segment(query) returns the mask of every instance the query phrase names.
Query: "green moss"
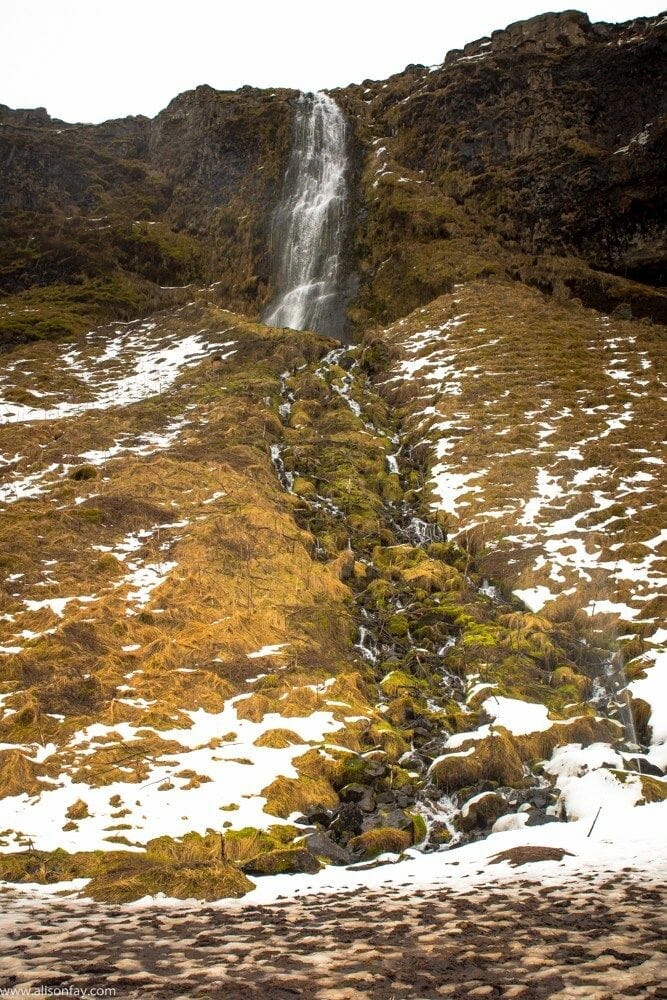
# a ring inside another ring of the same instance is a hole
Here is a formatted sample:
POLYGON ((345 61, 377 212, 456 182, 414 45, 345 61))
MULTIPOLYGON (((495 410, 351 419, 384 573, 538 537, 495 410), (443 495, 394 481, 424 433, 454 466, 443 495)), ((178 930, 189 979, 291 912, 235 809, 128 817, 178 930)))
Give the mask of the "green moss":
POLYGON ((472 651, 493 649, 498 646, 498 631, 495 627, 484 625, 475 624, 467 624, 462 639, 462 644, 464 648, 472 651))
POLYGON ((401 670, 393 670, 385 676, 380 683, 383 693, 390 697, 394 697, 403 693, 412 691, 413 692, 423 689, 427 686, 425 682, 401 670))
POLYGON ((314 496, 316 493, 316 489, 313 483, 301 476, 297 476, 292 487, 294 493, 298 496, 314 496))
POLYGON ((407 814, 411 817, 413 826, 413 844, 418 844, 425 840, 427 835, 428 830, 426 822, 420 814, 414 813, 407 814))
POLYGON ((259 855, 247 861, 241 863, 242 871, 252 875, 266 875, 292 873, 316 873, 320 868, 320 863, 310 852, 302 848, 295 847, 287 849, 270 851, 259 855))
POLYGON ((387 628, 390 634, 396 637, 404 637, 408 634, 409 628, 409 622, 406 616, 402 614, 396 614, 391 616, 387 624, 387 628))

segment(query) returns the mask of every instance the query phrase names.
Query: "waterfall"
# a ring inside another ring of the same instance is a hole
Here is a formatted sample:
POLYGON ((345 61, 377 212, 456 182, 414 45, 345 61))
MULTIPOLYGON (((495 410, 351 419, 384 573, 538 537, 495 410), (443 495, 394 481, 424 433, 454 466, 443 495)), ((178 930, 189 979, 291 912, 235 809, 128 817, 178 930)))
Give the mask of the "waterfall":
POLYGON ((312 95, 301 95, 297 107, 293 146, 285 178, 282 199, 274 215, 272 227, 276 296, 262 319, 269 325, 311 330, 341 339, 344 331, 346 295, 342 256, 347 210, 347 128, 343 114, 334 100, 322 91, 312 95))

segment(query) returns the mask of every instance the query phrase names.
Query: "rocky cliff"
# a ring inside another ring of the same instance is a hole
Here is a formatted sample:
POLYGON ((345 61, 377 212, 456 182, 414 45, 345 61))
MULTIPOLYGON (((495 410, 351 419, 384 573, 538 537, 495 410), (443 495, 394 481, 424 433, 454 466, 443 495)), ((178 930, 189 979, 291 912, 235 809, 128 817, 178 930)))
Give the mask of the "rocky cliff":
MULTIPOLYGON (((368 82, 336 93, 353 126, 350 183, 359 228, 347 265, 361 274, 361 288, 350 312, 359 330, 377 320, 392 320, 465 278, 495 274, 529 282, 544 291, 610 310, 620 305, 632 315, 665 319, 665 232, 661 209, 665 195, 665 53, 667 26, 663 18, 641 19, 621 25, 591 24, 581 12, 566 12, 521 22, 450 53, 438 68, 412 66, 385 82, 368 82)), ((0 111, 0 155, 5 179, 0 192, 0 290, 5 296, 0 332, 9 339, 73 332, 108 316, 124 318, 174 300, 173 286, 219 281, 221 301, 257 316, 271 294, 270 220, 287 163, 296 95, 287 91, 264 92, 248 87, 226 94, 204 86, 178 97, 152 121, 139 117, 96 125, 70 125, 50 119, 46 111, 0 111)))
POLYGON ((290 144, 293 96, 287 92, 265 93, 248 87, 232 95, 201 87, 177 98, 153 120, 132 118, 96 125, 70 125, 50 119, 43 109, 36 112, 0 110, 0 156, 5 178, 0 193, 0 287, 7 297, 1 322, 3 338, 20 339, 77 332, 108 316, 127 318, 175 300, 178 286, 216 281, 225 302, 253 311, 267 298, 270 290, 269 216, 279 192, 290 144), (37 307, 39 316, 24 313, 37 307))
POLYGON ((467 277, 500 274, 523 280, 553 294, 580 298, 586 304, 609 310, 623 302, 634 315, 665 319, 665 228, 661 209, 665 196, 665 54, 667 23, 664 18, 642 19, 623 25, 591 25, 584 14, 572 12, 534 17, 449 54, 440 68, 412 66, 384 83, 368 82, 339 94, 356 123, 362 145, 368 150, 363 188, 368 215, 359 236, 363 288, 357 304, 359 321, 394 318, 467 277))

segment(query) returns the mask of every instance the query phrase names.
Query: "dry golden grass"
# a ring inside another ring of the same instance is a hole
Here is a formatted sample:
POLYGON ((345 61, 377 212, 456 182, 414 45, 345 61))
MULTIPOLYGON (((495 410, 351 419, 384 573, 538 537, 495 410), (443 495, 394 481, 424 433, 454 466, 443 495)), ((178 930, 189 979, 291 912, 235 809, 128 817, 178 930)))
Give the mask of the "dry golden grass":
POLYGON ((390 827, 381 827, 364 832, 358 836, 352 838, 349 843, 350 849, 367 859, 371 859, 383 853, 401 853, 411 846, 412 836, 406 831, 390 827))
MULTIPOLYGON (((641 543, 656 537, 664 523, 665 501, 659 466, 646 459, 660 459, 664 410, 658 381, 666 360, 664 327, 603 317, 575 302, 549 298, 519 282, 469 281, 383 331, 374 330, 366 339, 367 350, 385 358, 374 376, 383 395, 397 410, 409 439, 431 465, 435 462, 428 443, 446 436, 450 446, 443 463, 455 474, 483 473, 468 483, 476 489, 461 495, 448 518, 461 540, 472 531, 484 530, 484 554, 475 553, 482 572, 501 583, 506 590, 546 586, 555 595, 574 590, 557 602, 576 601, 578 608, 604 600, 638 609, 640 618, 658 618, 643 601, 633 604, 633 595, 650 595, 653 580, 667 577, 665 551, 635 580, 617 567, 619 559, 642 562, 650 550, 641 543), (534 525, 522 523, 526 503, 537 496, 537 469, 541 468, 554 478, 562 494, 544 499, 534 525), (430 367, 421 368, 410 380, 389 381, 402 361, 426 359, 433 354, 444 371, 429 381, 430 367), (544 528, 579 514, 577 525, 552 536, 562 547, 555 552, 545 549, 544 528), (568 537, 585 546, 585 567, 568 537), (597 497, 601 494, 619 502, 602 510, 597 497), (575 482, 576 474, 590 467, 601 472, 575 482), (423 330, 436 331, 423 342, 409 339, 423 330), (439 334, 440 327, 455 316, 461 319, 439 334), (431 428, 445 420, 447 433, 431 428), (436 407, 432 416, 422 415, 428 405, 436 407)), ((619 615, 598 615, 596 624, 613 636, 619 615)), ((547 602, 543 614, 559 616, 558 603, 547 602)), ((643 628, 626 620, 622 632, 643 628)), ((424 497, 425 503, 438 499, 433 491, 424 497)))
MULTIPOLYGON (((44 480, 45 493, 7 506, 0 523, 0 556, 7 575, 17 574, 15 582, 0 586, 0 610, 11 618, 2 621, 0 643, 22 645, 21 653, 0 660, 0 693, 17 692, 8 703, 20 709, 0 723, 4 742, 52 741, 65 745, 74 729, 93 721, 134 723, 161 730, 190 726, 186 711, 219 712, 258 667, 246 654, 270 642, 288 642, 289 664, 305 653, 333 676, 344 662, 352 634, 344 602, 348 593, 334 569, 313 560, 313 539, 294 523, 290 503, 278 485, 268 454, 267 433, 281 426, 263 397, 276 391, 281 366, 316 356, 310 336, 272 334, 241 322, 236 329, 238 360, 202 362, 195 375, 185 371, 167 393, 118 409, 91 411, 72 419, 0 426, 0 450, 24 455, 13 468, 25 474, 58 465, 44 480), (110 453, 114 440, 132 444, 140 434, 158 432, 175 417, 184 414, 194 399, 198 412, 170 447, 145 458, 124 451, 102 463, 95 477, 61 475, 64 466, 83 467, 75 458, 88 450, 110 453), (136 586, 120 581, 131 565, 160 567, 169 562, 178 563, 143 607, 127 596, 136 586), (48 608, 29 610, 23 601, 69 597, 61 618, 48 608), (135 550, 124 556, 119 543, 135 532, 144 532, 135 550), (36 639, 13 638, 18 629, 39 634, 36 639), (331 625, 325 633, 320 626, 325 615, 331 625)), ((291 684, 267 698, 259 694, 238 705, 240 717, 260 719, 266 710, 302 717, 323 703, 319 695, 291 684)), ((2 782, 6 791, 40 787, 25 773, 28 765, 12 758, 5 770, 22 776, 2 782)), ((38 343, 24 350, 34 371, 47 369, 58 348, 38 343)), ((82 382, 65 378, 58 390, 63 400, 86 402, 92 394, 82 382)), ((113 777, 109 749, 81 763, 80 778, 106 769, 113 777)), ((229 316, 210 309, 194 321, 229 326, 229 316)), ((168 333, 176 336, 185 322, 176 315, 163 317, 168 333)), ((138 762, 126 780, 141 780, 146 765, 138 762)), ((82 337, 79 347, 85 356, 91 349, 82 337)), ((68 766, 76 770, 76 755, 68 754, 68 766)))
POLYGON ((280 776, 262 791, 267 800, 263 810, 270 815, 286 819, 294 813, 306 813, 318 809, 332 809, 338 804, 338 797, 327 779, 306 777, 290 778, 280 776))
POLYGON ((495 727, 492 734, 479 740, 464 741, 460 748, 435 763, 431 769, 431 775, 438 786, 450 792, 476 784, 480 781, 494 781, 501 785, 522 786, 524 779, 524 763, 534 764, 549 758, 556 748, 577 742, 584 747, 596 742, 615 744, 623 735, 622 726, 605 719, 582 717, 569 722, 556 722, 548 730, 522 735, 514 735, 502 727, 495 727))
POLYGON ((286 747, 303 743, 303 739, 289 729, 281 728, 277 728, 266 731, 254 741, 254 745, 258 747, 264 747, 276 749, 282 749, 286 747))

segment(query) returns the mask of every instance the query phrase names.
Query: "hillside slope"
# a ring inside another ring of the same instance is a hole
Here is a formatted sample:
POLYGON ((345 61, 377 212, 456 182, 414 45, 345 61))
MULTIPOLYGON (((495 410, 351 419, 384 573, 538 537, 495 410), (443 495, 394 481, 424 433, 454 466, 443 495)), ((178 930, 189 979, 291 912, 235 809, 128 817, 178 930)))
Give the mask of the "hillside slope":
POLYGON ((647 703, 618 696, 623 681, 610 636, 591 630, 580 616, 539 617, 489 586, 469 540, 446 541, 447 516, 433 509, 399 409, 389 408, 368 379, 369 347, 340 348, 318 336, 263 328, 217 307, 214 290, 149 320, 94 331, 66 344, 19 347, 5 357, 5 393, 23 401, 1 404, 0 444, 3 466, 0 773, 3 814, 1 874, 19 880, 90 879, 87 891, 103 899, 132 899, 155 891, 209 897, 247 892, 249 874, 315 870, 324 862, 347 863, 416 845, 432 848, 478 838, 497 820, 507 828, 565 819, 586 821, 597 802, 583 788, 605 790, 616 803, 607 820, 662 797, 663 734, 655 728, 656 749, 644 757, 634 741, 652 738, 647 703))
POLYGON ((162 893, 181 898, 244 896, 263 875, 289 873, 315 879, 323 865, 370 866, 482 840, 585 853, 592 822, 599 847, 658 829, 667 796, 665 692, 664 364, 663 177, 657 162, 664 139, 663 19, 599 26, 574 12, 533 19, 448 56, 441 68, 412 67, 381 84, 368 82, 335 94, 347 115, 350 205, 357 224, 344 266, 358 272, 360 290, 348 310, 357 335, 349 346, 312 333, 264 327, 255 320, 272 292, 270 222, 287 164, 296 94, 244 89, 230 96, 205 87, 177 98, 156 118, 71 127, 37 112, 1 110, 0 153, 8 169, 2 192, 0 434, 0 879, 122 902, 162 893))

